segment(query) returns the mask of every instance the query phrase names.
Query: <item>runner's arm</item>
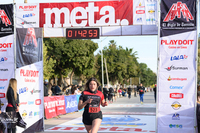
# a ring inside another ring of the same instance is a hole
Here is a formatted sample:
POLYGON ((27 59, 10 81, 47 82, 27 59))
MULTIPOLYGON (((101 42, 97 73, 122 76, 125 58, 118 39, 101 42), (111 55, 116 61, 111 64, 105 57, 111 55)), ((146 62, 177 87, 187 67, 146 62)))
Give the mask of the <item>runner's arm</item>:
POLYGON ((88 99, 88 100, 84 102, 81 100, 79 100, 78 109, 79 110, 83 109, 87 104, 92 102, 93 99, 88 99))
POLYGON ((104 100, 102 100, 101 103, 102 107, 108 106, 108 103, 104 100))

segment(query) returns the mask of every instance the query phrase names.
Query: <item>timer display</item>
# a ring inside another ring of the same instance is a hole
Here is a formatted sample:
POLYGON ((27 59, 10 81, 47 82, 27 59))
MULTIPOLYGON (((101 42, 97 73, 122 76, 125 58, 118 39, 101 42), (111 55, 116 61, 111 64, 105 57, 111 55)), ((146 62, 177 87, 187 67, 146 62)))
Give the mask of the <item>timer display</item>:
POLYGON ((99 39, 99 28, 69 28, 67 29, 66 30, 66 39, 99 39))

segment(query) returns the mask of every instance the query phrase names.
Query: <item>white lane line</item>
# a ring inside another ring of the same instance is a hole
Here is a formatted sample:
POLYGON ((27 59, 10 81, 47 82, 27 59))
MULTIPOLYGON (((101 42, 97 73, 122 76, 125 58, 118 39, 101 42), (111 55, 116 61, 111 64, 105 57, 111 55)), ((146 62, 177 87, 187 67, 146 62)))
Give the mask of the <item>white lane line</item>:
POLYGON ((148 108, 156 108, 156 104, 109 104, 107 107, 107 108, 112 107, 135 107, 148 108))
MULTIPOLYGON (((142 133, 140 132, 148 133, 155 133, 155 116, 134 115, 133 115, 104 115, 103 118, 103 120, 100 127, 98 132, 102 132, 106 133, 110 132, 115 133, 121 132, 126 133, 124 132, 131 133, 142 133)), ((47 132, 66 132, 70 133, 75 132, 86 132, 85 128, 82 122, 82 117, 80 117, 75 119, 59 125, 53 127, 45 130, 47 132)))
POLYGON ((156 112, 103 112, 104 115, 156 115, 156 112))

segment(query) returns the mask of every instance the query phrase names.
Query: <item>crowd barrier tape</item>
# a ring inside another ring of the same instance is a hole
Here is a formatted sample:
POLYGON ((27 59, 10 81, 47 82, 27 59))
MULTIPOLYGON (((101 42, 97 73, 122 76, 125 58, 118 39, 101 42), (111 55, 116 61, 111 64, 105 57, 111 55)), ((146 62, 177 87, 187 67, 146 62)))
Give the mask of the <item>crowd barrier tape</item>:
MULTIPOLYGON (((67 96, 61 95, 63 96, 56 96, 44 97, 44 106, 46 119, 49 119, 57 116, 60 115, 73 112, 78 111, 78 105, 80 95, 71 95, 67 96)), ((84 110, 82 109, 80 110, 79 111, 80 111, 84 110)))

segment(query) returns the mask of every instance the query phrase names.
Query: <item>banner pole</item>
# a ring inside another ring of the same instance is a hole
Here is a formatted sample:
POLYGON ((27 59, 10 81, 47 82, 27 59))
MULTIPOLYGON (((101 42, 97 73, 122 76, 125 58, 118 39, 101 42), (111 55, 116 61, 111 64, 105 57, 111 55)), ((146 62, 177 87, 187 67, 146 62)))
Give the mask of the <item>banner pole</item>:
POLYGON ((13 0, 13 14, 14 28, 13 26, 14 30, 14 43, 13 41, 14 45, 14 76, 16 79, 16 19, 15 6, 16 5, 15 0, 13 0))
POLYGON ((157 43, 157 81, 156 85, 157 83, 156 96, 156 118, 155 127, 156 125, 155 129, 156 133, 158 132, 158 109, 159 105, 158 107, 159 99, 159 93, 158 95, 159 91, 159 76, 158 78, 159 72, 159 59, 160 61, 159 54, 160 39, 160 23, 161 17, 160 19, 161 14, 160 9, 160 4, 161 0, 156 1, 158 2, 157 5, 157 10, 158 18, 157 16, 158 20, 157 19, 158 23, 157 21, 158 26, 158 30, 157 43))
MULTIPOLYGON (((198 30, 199 24, 199 0, 195 1, 197 2, 196 5, 197 11, 196 18, 197 16, 196 20, 196 24, 197 22, 196 27, 196 32, 197 30, 196 37, 197 41, 196 42, 197 45, 196 50, 196 61, 195 59, 196 64, 195 81, 196 81, 195 84, 196 89, 194 90, 196 90, 195 93, 195 102, 194 100, 195 106, 194 113, 196 117, 196 112, 197 114, 196 110, 197 106, 196 100, 197 102, 197 90, 198 92, 197 88, 198 82, 197 84, 198 80, 197 78, 198 70, 198 36, 199 28, 198 30)), ((198 118, 194 117, 194 128, 195 128, 194 132, 197 133, 198 131, 197 123, 197 119, 198 118)))

